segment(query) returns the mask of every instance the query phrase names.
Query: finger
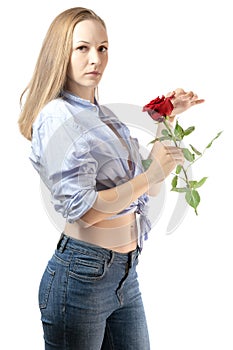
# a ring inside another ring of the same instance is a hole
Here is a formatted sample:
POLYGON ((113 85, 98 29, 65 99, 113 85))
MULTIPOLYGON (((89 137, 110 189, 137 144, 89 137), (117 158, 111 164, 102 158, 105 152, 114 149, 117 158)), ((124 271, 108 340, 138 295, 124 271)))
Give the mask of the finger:
POLYGON ((183 157, 183 152, 181 148, 174 146, 165 146, 166 153, 172 156, 177 157, 183 157))
POLYGON ((186 93, 185 93, 181 95, 180 94, 180 99, 184 100, 188 100, 197 99, 197 95, 195 94, 191 91, 186 93))
POLYGON ((191 105, 197 105, 202 103, 206 101, 204 99, 200 99, 198 100, 191 101, 191 105))
POLYGON ((164 148, 166 152, 167 153, 171 153, 177 151, 178 148, 175 146, 173 146, 165 145, 164 148))
POLYGON ((185 159, 183 158, 179 158, 181 159, 177 159, 176 162, 177 165, 183 165, 185 161, 185 159))
POLYGON ((196 100, 198 99, 198 95, 192 91, 188 91, 190 92, 185 92, 179 96, 182 100, 196 100))
MULTIPOLYGON (((191 100, 195 101, 198 100, 198 95, 195 93, 191 92, 190 94, 191 100)), ((201 99, 199 99, 203 101, 205 100, 201 99)))
POLYGON ((195 97, 194 96, 194 95, 193 91, 189 91, 188 93, 187 91, 187 96, 191 98, 195 97))
POLYGON ((153 145, 152 150, 151 149, 152 155, 154 155, 155 156, 159 154, 163 154, 166 153, 165 145, 161 142, 160 141, 156 141, 153 145))
POLYGON ((175 93, 174 89, 173 91, 168 92, 166 95, 166 97, 170 97, 174 95, 175 93))
POLYGON ((182 94, 185 94, 185 91, 181 88, 177 88, 175 91, 175 95, 178 96, 182 94))
POLYGON ((176 164, 180 164, 183 165, 185 161, 184 155, 182 151, 180 149, 179 151, 181 152, 175 152, 171 154, 170 155, 170 156, 176 164))
POLYGON ((194 93, 193 97, 192 98, 192 99, 197 100, 198 99, 198 95, 194 93))

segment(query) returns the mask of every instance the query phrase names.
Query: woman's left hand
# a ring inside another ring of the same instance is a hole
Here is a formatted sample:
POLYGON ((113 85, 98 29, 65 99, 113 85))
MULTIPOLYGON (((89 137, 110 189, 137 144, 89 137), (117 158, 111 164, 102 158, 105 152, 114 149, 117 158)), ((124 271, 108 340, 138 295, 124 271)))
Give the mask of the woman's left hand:
POLYGON ((191 107, 202 103, 206 100, 202 99, 199 99, 197 95, 191 91, 187 92, 180 88, 179 88, 175 90, 174 91, 167 94, 166 97, 173 96, 171 100, 172 103, 174 107, 171 118, 172 117, 178 114, 182 113, 191 107))

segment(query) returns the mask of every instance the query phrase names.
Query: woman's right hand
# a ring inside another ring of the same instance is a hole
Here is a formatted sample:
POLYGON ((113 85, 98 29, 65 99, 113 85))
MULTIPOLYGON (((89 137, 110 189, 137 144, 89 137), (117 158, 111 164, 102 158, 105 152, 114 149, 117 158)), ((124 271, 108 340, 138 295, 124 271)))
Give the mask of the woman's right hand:
POLYGON ((173 170, 178 164, 183 165, 184 161, 184 157, 183 153, 181 149, 175 146, 165 146, 160 142, 156 141, 154 144, 149 157, 152 161, 148 169, 147 170, 147 174, 149 181, 151 185, 162 182, 173 170))

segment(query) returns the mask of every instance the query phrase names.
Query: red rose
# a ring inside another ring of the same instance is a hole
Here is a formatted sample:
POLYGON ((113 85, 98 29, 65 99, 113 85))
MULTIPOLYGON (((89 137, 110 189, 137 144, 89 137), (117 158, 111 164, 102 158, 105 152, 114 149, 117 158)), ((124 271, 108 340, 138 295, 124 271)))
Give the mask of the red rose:
POLYGON ((171 100, 173 96, 173 95, 169 97, 165 97, 163 94, 162 97, 158 97, 155 99, 151 101, 146 105, 143 108, 143 112, 148 112, 152 119, 156 121, 161 122, 165 119, 166 116, 170 116, 173 109, 174 108, 172 103, 171 100))

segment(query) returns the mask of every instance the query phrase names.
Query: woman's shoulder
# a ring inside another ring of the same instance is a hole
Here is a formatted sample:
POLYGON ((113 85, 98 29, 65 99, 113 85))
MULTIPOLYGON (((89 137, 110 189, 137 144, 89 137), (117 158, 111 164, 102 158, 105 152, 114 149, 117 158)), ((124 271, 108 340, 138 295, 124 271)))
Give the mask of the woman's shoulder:
POLYGON ((67 118, 67 112, 66 101, 65 101, 61 98, 57 98, 49 102, 42 108, 35 121, 33 125, 34 129, 36 127, 38 128, 43 124, 49 121, 49 122, 56 121, 56 120, 62 122, 67 118))
MULTIPOLYGON (((73 127, 73 112, 71 107, 66 101, 61 98, 58 98, 51 101, 44 106, 41 110, 39 114, 33 124, 32 143, 36 140, 40 140, 40 142, 46 143, 51 137, 55 137, 57 134, 57 137, 64 138, 67 134, 71 132, 73 127)), ((77 126, 75 132, 81 134, 80 127, 77 126)))

